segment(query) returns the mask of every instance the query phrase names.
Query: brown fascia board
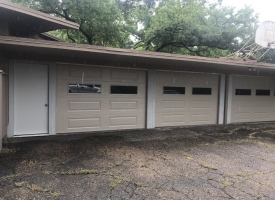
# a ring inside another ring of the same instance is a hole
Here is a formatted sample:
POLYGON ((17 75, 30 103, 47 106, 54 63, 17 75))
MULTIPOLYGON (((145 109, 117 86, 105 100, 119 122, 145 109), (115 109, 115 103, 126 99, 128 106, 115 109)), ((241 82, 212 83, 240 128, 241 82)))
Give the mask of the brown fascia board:
POLYGON ((90 45, 79 44, 75 43, 61 42, 50 41, 29 39, 25 38, 21 38, 6 36, 0 36, 0 44, 15 46, 19 46, 32 48, 47 49, 68 50, 74 52, 84 52, 97 53, 109 55, 114 55, 144 58, 148 58, 161 60, 165 60, 189 62, 211 64, 216 64, 226 69, 230 67, 230 66, 239 67, 270 69, 275 69, 275 65, 266 63, 254 63, 241 61, 229 60, 215 58, 211 58, 195 56, 190 56, 175 54, 146 51, 133 50, 116 48, 105 47, 90 45))
POLYGON ((12 11, 22 13, 31 16, 57 24, 64 26, 64 28, 71 29, 79 29, 79 24, 66 20, 53 16, 48 14, 31 9, 21 6, 17 4, 12 3, 5 0, 0 0, 0 8, 2 8, 7 9, 12 11))

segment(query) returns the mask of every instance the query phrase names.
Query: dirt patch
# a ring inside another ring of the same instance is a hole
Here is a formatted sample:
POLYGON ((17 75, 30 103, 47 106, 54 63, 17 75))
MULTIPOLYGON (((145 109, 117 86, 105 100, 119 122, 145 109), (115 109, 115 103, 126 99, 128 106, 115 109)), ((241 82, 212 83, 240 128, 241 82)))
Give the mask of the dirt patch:
POLYGON ((224 126, 204 126, 128 131, 77 136, 60 136, 50 139, 4 144, 4 150, 0 155, 0 200, 13 199, 23 200, 32 199, 146 199, 275 199, 275 131, 273 122, 265 124, 236 125, 224 126))

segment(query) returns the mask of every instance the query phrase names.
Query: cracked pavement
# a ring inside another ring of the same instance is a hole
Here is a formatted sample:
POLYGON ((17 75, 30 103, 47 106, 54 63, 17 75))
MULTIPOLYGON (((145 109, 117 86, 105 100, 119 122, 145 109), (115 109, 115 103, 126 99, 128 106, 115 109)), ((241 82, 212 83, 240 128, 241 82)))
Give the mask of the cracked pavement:
POLYGON ((152 130, 137 130, 62 136, 43 138, 36 138, 32 141, 22 141, 18 143, 5 143, 3 151, 0 155, 0 200, 13 199, 21 200, 34 199, 104 199, 108 200, 123 199, 229 199, 275 199, 275 123, 263 123, 261 124, 245 124, 222 126, 205 126, 170 128, 160 128, 152 130))

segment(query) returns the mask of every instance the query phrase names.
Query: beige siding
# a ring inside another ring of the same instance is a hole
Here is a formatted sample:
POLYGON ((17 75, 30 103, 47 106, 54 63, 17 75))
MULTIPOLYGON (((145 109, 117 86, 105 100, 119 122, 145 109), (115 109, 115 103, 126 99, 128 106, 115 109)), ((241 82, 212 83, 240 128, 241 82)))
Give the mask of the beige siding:
POLYGON ((217 124, 218 102, 218 85, 219 75, 195 74, 176 72, 167 72, 157 71, 156 102, 156 127, 167 126, 191 125, 204 124, 217 124), (163 86, 174 87, 185 87, 185 94, 163 94, 163 86), (212 88, 212 95, 192 95, 192 87, 199 87, 212 88))
POLYGON ((238 76, 233 76, 232 91, 233 92, 232 97, 231 123, 238 122, 248 122, 267 121, 271 121, 275 120, 275 98, 274 94, 275 84, 275 78, 260 77, 238 76), (251 89, 251 95, 236 95, 235 93, 236 89, 251 89), (256 96, 256 89, 270 90, 270 96, 256 96))
POLYGON ((113 68, 86 67, 80 66, 69 66, 61 65, 57 67, 57 125, 56 127, 57 133, 76 132, 86 132, 102 130, 130 129, 145 128, 146 76, 146 72, 138 70, 119 69, 113 68), (68 93, 68 84, 77 84, 77 83, 101 85, 101 94, 84 94, 68 93), (111 85, 138 86, 138 94, 133 95, 125 94, 110 94, 111 85))

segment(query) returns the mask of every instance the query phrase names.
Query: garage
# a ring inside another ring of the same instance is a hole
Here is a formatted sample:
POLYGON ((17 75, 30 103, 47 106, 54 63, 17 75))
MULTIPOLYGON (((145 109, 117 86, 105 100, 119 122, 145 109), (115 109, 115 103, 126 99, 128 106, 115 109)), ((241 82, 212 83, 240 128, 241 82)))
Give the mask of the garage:
POLYGON ((233 75, 231 82, 232 86, 231 99, 232 99, 231 106, 232 104, 231 111, 231 123, 242 122, 250 122, 271 121, 275 121, 275 98, 274 94, 275 84, 275 79, 266 77, 259 77, 243 76, 233 75))
POLYGON ((141 128, 145 128, 146 94, 146 71, 142 70, 133 70, 91 66, 81 66, 57 65, 57 82, 56 131, 57 133, 78 132, 85 132, 105 130, 134 129, 141 128))
POLYGON ((156 78, 156 127, 188 125, 209 124, 216 124, 218 119, 218 99, 219 79, 219 75, 215 74, 210 74, 188 73, 179 72, 157 71, 156 78))

